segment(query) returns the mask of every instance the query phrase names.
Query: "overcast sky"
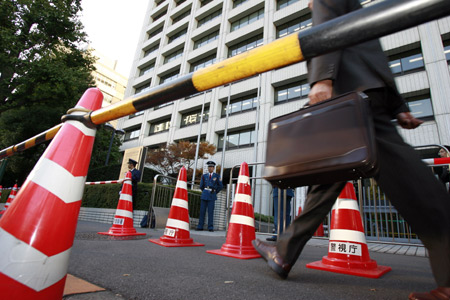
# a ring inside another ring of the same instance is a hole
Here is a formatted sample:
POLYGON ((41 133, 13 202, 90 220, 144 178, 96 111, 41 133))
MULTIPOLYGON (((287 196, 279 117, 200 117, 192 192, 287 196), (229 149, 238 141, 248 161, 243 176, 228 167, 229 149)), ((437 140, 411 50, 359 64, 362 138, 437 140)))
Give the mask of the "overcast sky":
POLYGON ((82 6, 83 10, 81 19, 93 47, 107 57, 114 60, 118 60, 117 70, 128 78, 143 22, 144 21, 145 13, 149 0, 82 0, 82 6))

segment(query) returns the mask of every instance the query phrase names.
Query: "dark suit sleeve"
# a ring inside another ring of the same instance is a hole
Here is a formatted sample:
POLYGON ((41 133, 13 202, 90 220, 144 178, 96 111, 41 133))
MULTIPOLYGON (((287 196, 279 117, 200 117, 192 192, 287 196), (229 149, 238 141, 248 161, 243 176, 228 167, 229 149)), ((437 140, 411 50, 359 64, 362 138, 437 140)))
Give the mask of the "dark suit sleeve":
MULTIPOLYGON (((344 15, 349 12, 361 8, 358 0, 314 0, 312 18, 313 26, 319 25, 340 16, 344 15)), ((311 59, 308 63, 308 76, 310 85, 313 86, 316 82, 329 79, 334 81, 336 78, 342 53, 342 50, 340 50, 311 59)))

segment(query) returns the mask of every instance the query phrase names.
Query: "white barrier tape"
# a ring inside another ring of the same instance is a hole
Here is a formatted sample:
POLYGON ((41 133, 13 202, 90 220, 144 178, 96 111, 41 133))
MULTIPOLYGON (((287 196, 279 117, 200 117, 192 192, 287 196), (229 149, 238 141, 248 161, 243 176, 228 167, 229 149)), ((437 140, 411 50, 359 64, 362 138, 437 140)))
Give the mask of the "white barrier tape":
POLYGON ((38 292, 51 286, 66 276, 71 248, 58 254, 49 257, 0 228, 0 254, 0 272, 38 292))
POLYGON ((115 216, 118 216, 125 217, 133 219, 133 213, 130 211, 119 209, 117 209, 115 213, 115 216))
POLYGON ((238 193, 236 194, 235 195, 234 202, 241 202, 249 204, 252 204, 252 199, 250 195, 242 194, 238 193))
POLYGON ((185 199, 173 198, 171 206, 175 206, 183 208, 188 209, 188 201, 184 200, 185 199))
POLYGON ((232 223, 236 224, 247 225, 253 227, 255 227, 254 223, 254 219, 250 217, 241 215, 232 214, 230 220, 230 224, 232 223))
POLYGON ((357 201, 353 199, 338 198, 332 208, 332 210, 337 209, 346 209, 359 211, 359 209, 357 201))
POLYGON ((166 226, 168 226, 189 231, 189 223, 180 220, 168 218, 167 221, 166 226))
POLYGON ((178 180, 176 184, 176 188, 181 188, 185 190, 187 190, 187 183, 186 181, 178 180))
POLYGON ((344 241, 361 243, 366 244, 365 234, 362 232, 352 230, 340 229, 332 229, 331 231, 330 229, 330 234, 329 241, 344 241))
POLYGON ((72 203, 77 201, 81 201, 84 190, 85 176, 80 176, 76 177, 60 165, 44 157, 40 159, 29 176, 28 179, 34 182, 55 195, 66 203, 72 203), (64 181, 64 185, 60 183, 64 181))

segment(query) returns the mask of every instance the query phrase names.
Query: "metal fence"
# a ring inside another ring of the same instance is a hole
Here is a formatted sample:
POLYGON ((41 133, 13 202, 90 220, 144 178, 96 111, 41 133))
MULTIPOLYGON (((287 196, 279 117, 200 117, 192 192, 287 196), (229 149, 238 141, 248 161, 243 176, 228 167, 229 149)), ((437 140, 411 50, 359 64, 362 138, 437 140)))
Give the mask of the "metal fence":
MULTIPOLYGON (((366 238, 368 242, 373 241, 392 244, 413 244, 417 246, 423 245, 417 235, 413 232, 408 224, 393 206, 377 184, 373 179, 358 180, 354 182, 355 191, 359 205, 361 217, 364 225, 366 238)), ((273 212, 273 197, 272 193, 267 191, 272 189, 271 185, 261 177, 250 177, 252 184, 252 190, 253 204, 255 208, 255 228, 260 234, 267 235, 274 235, 273 212), (269 186, 264 191, 263 185, 269 186), (263 205, 264 200, 268 202, 263 205)), ((291 222, 297 215, 298 211, 298 207, 302 207, 302 203, 306 198, 306 188, 296 188, 294 197, 291 204, 291 222)), ((227 195, 227 220, 229 219, 232 200, 234 196, 236 177, 232 178, 233 170, 239 166, 235 165, 230 172, 230 180, 227 195)), ((331 219, 331 211, 323 222, 323 233, 316 237, 329 238, 329 226, 331 219)), ((450 153, 447 148, 441 145, 425 145, 417 148, 422 148, 435 149, 430 151, 436 153, 440 149, 445 149, 446 153, 450 153)), ((287 201, 285 194, 279 197, 280 201, 287 201)), ((265 163, 257 162, 247 164, 257 166, 265 163)), ((278 228, 284 227, 288 224, 278 224, 278 228)), ((435 164, 431 164, 430 167, 435 167, 440 165, 435 164)))

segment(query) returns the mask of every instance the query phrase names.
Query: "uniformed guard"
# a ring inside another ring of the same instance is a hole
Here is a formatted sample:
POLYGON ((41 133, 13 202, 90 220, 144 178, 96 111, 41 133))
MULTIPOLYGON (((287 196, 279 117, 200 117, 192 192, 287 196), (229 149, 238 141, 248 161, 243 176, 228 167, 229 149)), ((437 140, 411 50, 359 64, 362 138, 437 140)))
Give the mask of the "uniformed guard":
POLYGON ((141 177, 141 173, 137 168, 136 170, 137 161, 130 158, 128 162, 128 168, 132 175, 132 197, 133 211, 135 210, 137 198, 137 183, 140 181, 141 177))
POLYGON ((219 174, 213 172, 216 164, 212 160, 207 162, 208 169, 208 173, 203 174, 201 178, 200 187, 201 191, 202 189, 199 223, 196 230, 199 231, 203 230, 203 227, 205 218, 206 208, 208 211, 208 230, 213 233, 214 229, 213 224, 214 216, 214 212, 215 200, 217 200, 217 194, 223 187, 219 174))

